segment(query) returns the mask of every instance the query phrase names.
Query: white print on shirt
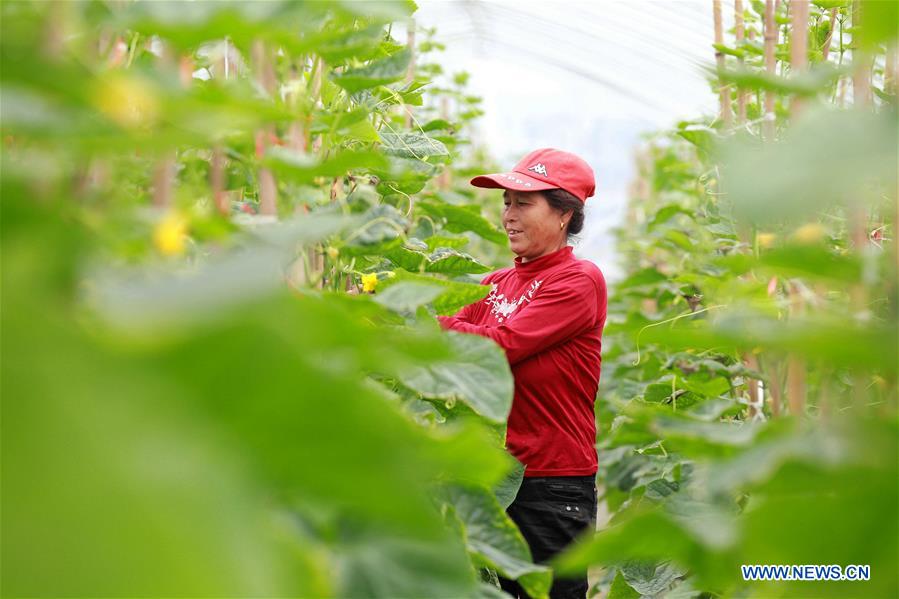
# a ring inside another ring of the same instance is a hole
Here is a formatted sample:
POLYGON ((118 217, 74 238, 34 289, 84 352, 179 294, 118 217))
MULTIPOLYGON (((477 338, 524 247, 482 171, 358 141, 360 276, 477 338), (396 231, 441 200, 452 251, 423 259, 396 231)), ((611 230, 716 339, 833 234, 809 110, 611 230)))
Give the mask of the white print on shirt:
POLYGON ((497 285, 493 284, 491 291, 485 299, 486 303, 491 306, 491 312, 496 319, 500 323, 509 318, 522 303, 531 301, 535 293, 543 282, 539 280, 534 280, 525 294, 523 294, 516 300, 506 299, 505 294, 497 294, 497 285))

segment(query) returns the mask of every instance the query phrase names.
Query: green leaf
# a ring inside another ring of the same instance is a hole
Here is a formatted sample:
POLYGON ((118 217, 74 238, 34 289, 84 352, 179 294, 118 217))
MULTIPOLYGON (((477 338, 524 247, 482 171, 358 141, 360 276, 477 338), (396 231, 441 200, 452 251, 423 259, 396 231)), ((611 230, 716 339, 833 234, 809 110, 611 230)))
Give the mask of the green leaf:
POLYGON ((429 237, 424 240, 430 250, 433 251, 440 247, 448 247, 457 249, 463 247, 469 243, 469 238, 464 236, 458 237, 443 236, 439 235, 435 235, 429 237))
POLYGON ((613 565, 628 559, 656 560, 673 559, 686 563, 691 555, 693 559, 701 559, 708 554, 703 545, 661 509, 648 511, 631 511, 621 518, 621 522, 608 527, 591 538, 581 540, 550 562, 558 576, 577 573, 597 564, 613 565))
POLYGON ((411 16, 419 8, 413 0, 372 0, 362 3, 352 0, 338 0, 334 4, 354 16, 378 19, 390 22, 404 20, 411 16))
POLYGON ((745 52, 740 49, 735 48, 731 48, 725 45, 721 44, 711 44, 717 51, 727 55, 733 56, 738 58, 742 58, 745 56, 745 52))
POLYGON ((694 456, 722 456, 736 453, 736 448, 749 446, 760 428, 748 422, 736 423, 694 421, 680 418, 660 417, 654 423, 652 428, 665 439, 666 444, 684 454, 694 456))
POLYGON ((445 489, 444 496, 454 507, 456 515, 464 525, 466 543, 469 550, 481 565, 494 568, 504 577, 517 580, 528 594, 535 598, 547 598, 552 581, 552 572, 548 567, 534 564, 527 544, 518 529, 490 493, 483 489, 454 486, 445 489))
POLYGON ((480 207, 475 205, 463 205, 459 206, 429 201, 418 202, 417 207, 426 214, 433 217, 446 219, 446 230, 456 233, 471 231, 485 239, 494 243, 504 244, 508 241, 505 233, 497 228, 482 216, 480 207))
POLYGON ((715 263, 738 272, 745 272, 754 268, 774 275, 811 277, 816 279, 833 280, 849 283, 862 281, 862 264, 858 256, 850 254, 837 254, 825 247, 814 245, 792 245, 765 250, 757 259, 745 255, 716 258, 715 263))
POLYGON ((891 0, 862 0, 861 9, 861 27, 858 31, 858 37, 861 45, 869 50, 877 50, 880 44, 885 44, 897 37, 897 23, 899 23, 899 3, 891 0))
POLYGON ((387 154, 399 157, 426 161, 433 157, 448 157, 449 153, 444 144, 426 135, 416 132, 407 132, 395 133, 383 130, 380 134, 383 151, 387 154))
POLYGON ((812 4, 813 4, 825 10, 829 10, 835 8, 847 7, 851 4, 851 0, 812 0, 812 4))
POLYGON ((642 338, 646 343, 656 343, 670 348, 725 347, 747 350, 759 348, 793 353, 845 368, 865 369, 878 368, 886 372, 897 372, 897 345, 886 341, 897 338, 896 323, 857 323, 835 316, 796 317, 787 322, 760 313, 735 310, 724 314, 719 314, 712 319, 689 322, 685 318, 668 327, 655 327, 646 330, 642 338))
POLYGON ((675 133, 695 146, 706 155, 710 153, 719 137, 716 131, 709 127, 701 125, 685 123, 683 126, 679 127, 675 133))
POLYGON ((442 119, 434 119, 422 126, 422 130, 426 132, 432 131, 436 131, 448 129, 454 129, 454 127, 451 123, 446 120, 442 119))
POLYGON ((644 392, 644 401, 655 403, 661 403, 667 400, 671 397, 673 391, 671 383, 650 383, 646 388, 644 392))
POLYGON ((511 595, 507 594, 503 590, 492 583, 488 582, 481 582, 478 591, 477 599, 513 599, 511 595))
POLYGON ((439 248, 429 256, 425 269, 428 272, 447 274, 453 275, 473 273, 478 274, 488 272, 491 268, 482 264, 469 255, 450 248, 439 248))
POLYGON ((716 398, 726 392, 730 389, 730 384, 727 378, 719 376, 711 376, 701 371, 679 379, 679 383, 686 389, 700 395, 710 398, 716 398))
POLYGON ((405 385, 423 395, 435 399, 463 401, 477 413, 493 423, 504 423, 511 408, 513 381, 504 352, 491 340, 477 336, 448 332, 447 336, 456 354, 456 359, 439 362, 426 366, 417 366, 401 371, 400 378, 405 385))
POLYGON ((790 219, 809 222, 827 206, 877 203, 879 194, 859 192, 873 185, 889 188, 895 185, 896 175, 897 149, 892 131, 896 122, 892 116, 852 111, 834 112, 810 109, 780 142, 765 144, 736 139, 722 146, 720 154, 728 184, 728 195, 733 201, 736 214, 756 222, 767 223, 790 219))
POLYGON ((365 527, 354 524, 356 529, 349 533, 349 539, 338 546, 338 554, 335 559, 339 574, 338 597, 378 597, 386 599, 398 597, 450 597, 471 596, 477 585, 460 542, 455 539, 446 539, 447 545, 443 546, 399 537, 387 537, 375 529, 362 533, 357 529, 365 527))
POLYGON ((649 267, 630 275, 615 285, 617 289, 622 290, 656 284, 668 280, 667 276, 663 274, 653 267, 649 267))
MULTIPOLYGON (((299 501, 318 513, 338 513, 341 531, 376 530, 363 544, 384 576, 369 588, 389 596, 397 579, 403 591, 439 588, 451 596, 470 594, 475 585, 462 545, 453 541, 426 489, 435 478, 493 487, 507 471, 508 457, 476 420, 458 421, 452 430, 434 434, 412 422, 396 405, 364 384, 362 372, 380 372, 446 357, 446 337, 435 331, 402 331, 376 326, 370 316, 383 310, 367 297, 294 295, 281 288, 224 308, 213 303, 219 289, 207 289, 203 310, 177 329, 153 328, 140 335, 111 326, 96 314, 87 321, 70 319, 75 310, 88 314, 70 276, 91 239, 60 207, 29 201, 16 193, 4 196, 3 237, 4 274, 21 283, 4 289, 2 320, 4 351, 2 365, 3 415, 18 424, 3 434, 3 541, 5 552, 4 590, 19 595, 217 595, 321 596, 332 593, 333 564, 291 513, 299 501), (52 243, 24 244, 22 239, 52 239, 52 243), (422 572, 414 581, 404 563, 422 572), (61 442, 66 452, 45 450, 61 442)), ((182 285, 182 281, 156 280, 161 289, 182 285)))
POLYGON ((671 229, 665 232, 664 239, 668 240, 675 246, 687 251, 693 251, 697 249, 695 244, 688 235, 678 230, 671 229))
POLYGON ((405 75, 412 55, 406 48, 394 54, 386 58, 374 61, 365 66, 353 69, 349 69, 341 73, 332 73, 331 78, 336 84, 351 93, 355 93, 362 90, 372 88, 399 80, 405 75))
POLYGON ((431 276, 419 275, 397 271, 395 281, 415 281, 427 284, 436 284, 444 288, 444 292, 434 300, 434 307, 438 314, 443 315, 453 314, 464 306, 474 303, 484 298, 490 292, 490 286, 446 280, 431 276))
POLYGON ((146 331, 171 328, 197 321, 214 320, 224 311, 246 302, 265 297, 279 289, 283 283, 283 273, 279 265, 297 244, 310 244, 351 228, 360 222, 358 217, 314 213, 268 227, 255 233, 259 243, 242 250, 224 253, 210 260, 190 275, 149 269, 126 272, 109 271, 98 273, 93 282, 92 303, 107 319, 123 329, 146 331))
POLYGON ((736 69, 715 71, 716 75, 722 82, 733 84, 741 88, 770 91, 788 95, 813 96, 827 89, 842 76, 846 74, 845 68, 837 68, 827 64, 818 64, 808 71, 789 77, 782 77, 758 70, 745 67, 741 67, 736 69))
POLYGON ((341 177, 351 170, 360 169, 367 170, 384 168, 387 164, 386 159, 377 153, 369 151, 345 151, 323 161, 312 155, 304 154, 280 146, 273 146, 268 149, 263 163, 271 168, 278 177, 300 184, 314 182, 317 177, 341 177))
POLYGON ((630 586, 625 579, 620 570, 618 570, 611 585, 607 599, 640 599, 641 595, 630 586))
POLYGON ((431 302, 444 291, 441 286, 425 284, 417 282, 401 282, 389 287, 375 296, 374 301, 392 310, 402 313, 412 313, 420 306, 431 302))
POLYGON ((677 204, 673 204, 662 207, 653 218, 647 225, 647 231, 652 231, 660 225, 665 223, 678 214, 684 214, 692 216, 692 212, 689 210, 677 204))
POLYGON ((405 158, 388 154, 389 167, 380 169, 373 169, 373 174, 377 175, 380 180, 377 188, 379 193, 385 196, 393 194, 415 194, 423 189, 427 181, 439 173, 439 168, 422 160, 405 158))
POLYGON ((524 465, 515 460, 514 468, 510 470, 504 479, 493 489, 500 506, 505 510, 511 505, 517 495, 522 482, 525 469, 524 465))
POLYGON ((619 571, 624 577, 628 584, 641 596, 655 597, 664 595, 668 591, 675 581, 687 572, 683 569, 669 562, 663 562, 659 564, 641 561, 631 561, 622 565, 619 571))
POLYGON ((339 64, 351 59, 362 60, 370 60, 381 55, 379 49, 384 33, 384 24, 376 22, 366 27, 358 28, 353 27, 347 28, 335 27, 330 23, 321 29, 307 32, 303 37, 304 52, 313 52, 323 58, 326 64, 339 64))
POLYGON ((384 256, 399 267, 411 272, 418 272, 423 264, 428 261, 428 256, 423 252, 403 246, 399 246, 384 252, 384 256))
POLYGON ((369 209, 363 216, 365 223, 349 236, 349 242, 341 248, 341 251, 353 254, 377 254, 384 253, 388 248, 398 246, 401 242, 401 238, 409 224, 403 215, 390 204, 382 204, 369 209))

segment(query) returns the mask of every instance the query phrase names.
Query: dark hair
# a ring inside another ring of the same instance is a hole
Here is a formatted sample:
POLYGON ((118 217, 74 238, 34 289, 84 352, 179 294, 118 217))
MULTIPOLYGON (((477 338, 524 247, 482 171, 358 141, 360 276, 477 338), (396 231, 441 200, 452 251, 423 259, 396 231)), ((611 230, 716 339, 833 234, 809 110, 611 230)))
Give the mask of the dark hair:
POLYGON ((558 188, 542 191, 542 193, 551 207, 563 213, 571 211, 572 215, 568 223, 567 232, 568 235, 576 235, 582 231, 584 220, 584 203, 574 195, 562 189, 558 188))

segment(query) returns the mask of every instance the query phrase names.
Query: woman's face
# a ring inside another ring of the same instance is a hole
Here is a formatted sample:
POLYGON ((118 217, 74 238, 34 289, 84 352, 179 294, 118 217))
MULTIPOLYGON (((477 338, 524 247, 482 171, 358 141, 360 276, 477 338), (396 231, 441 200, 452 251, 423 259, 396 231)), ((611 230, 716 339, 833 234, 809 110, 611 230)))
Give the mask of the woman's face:
POLYGON ((504 190, 504 209, 502 215, 502 224, 508 235, 511 250, 525 262, 553 252, 565 246, 567 241, 565 230, 559 226, 564 216, 551 207, 541 192, 523 192, 511 190, 504 190))

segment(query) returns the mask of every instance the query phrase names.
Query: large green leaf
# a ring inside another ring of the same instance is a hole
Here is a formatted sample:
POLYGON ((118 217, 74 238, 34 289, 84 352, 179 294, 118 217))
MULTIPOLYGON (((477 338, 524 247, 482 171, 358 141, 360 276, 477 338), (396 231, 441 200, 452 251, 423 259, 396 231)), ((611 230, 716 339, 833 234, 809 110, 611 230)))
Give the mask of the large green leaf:
POLYGON ((424 134, 416 132, 406 132, 396 133, 383 130, 380 134, 383 151, 388 154, 403 158, 427 161, 435 157, 448 157, 449 153, 444 144, 424 134))
POLYGON ((747 255, 733 255, 717 259, 716 263, 726 267, 736 275, 754 268, 771 275, 811 277, 819 279, 842 281, 847 283, 860 282, 862 273, 862 262, 857 255, 840 255, 825 247, 813 245, 791 245, 764 251, 757 259, 747 255))
MULTIPOLYGON (((178 328, 142 327, 122 331, 95 314, 88 333, 73 315, 75 268, 86 249, 73 236, 78 227, 59 218, 65 211, 7 195, 3 210, 4 281, 11 275, 19 284, 3 286, 3 397, 3 420, 18 425, 3 434, 3 549, 11 570, 4 573, 4 591, 19 595, 235 595, 248 594, 328 595, 330 571, 318 552, 296 538, 294 524, 279 517, 297 501, 377 529, 386 545, 366 549, 406 578, 409 553, 391 551, 397 544, 428 558, 416 563, 422 578, 403 582, 421 590, 432 575, 451 596, 464 593, 473 580, 461 546, 454 546, 427 491, 432 480, 464 480, 486 486, 496 485, 507 470, 508 459, 487 431, 472 420, 458 423, 449 434, 429 432, 411 421, 396 405, 364 384, 363 371, 384 371, 447 357, 446 337, 437 331, 398 331, 373 325, 372 312, 382 310, 368 298, 293 296, 284 290, 248 294, 243 302, 216 305, 217 288, 205 288, 206 313, 182 309, 195 299, 174 294, 170 309, 182 313, 178 328), (53 243, 27 244, 33 233, 48 234, 53 243)), ((235 270, 236 284, 253 280, 251 269, 235 270)), ((384 595, 395 596, 396 588, 384 581, 384 595)), ((165 278, 155 281, 161 288, 174 284, 165 278)))
POLYGON ((457 233, 471 231, 494 243, 503 244, 507 243, 507 236, 484 218, 481 214, 480 206, 470 205, 459 206, 429 201, 417 203, 418 208, 425 213, 433 217, 446 219, 446 230, 457 233))
POLYGON ((895 323, 879 323, 875 325, 862 325, 833 316, 797 317, 787 323, 759 313, 736 310, 728 314, 723 314, 710 321, 695 321, 688 324, 684 318, 669 327, 654 327, 646 330, 641 339, 646 342, 658 343, 671 348, 728 347, 750 350, 758 348, 796 353, 843 367, 858 368, 879 368, 886 372, 896 372, 898 347, 892 342, 897 334, 895 323))
POLYGON ((728 196, 732 199, 738 215, 759 222, 773 222, 790 217, 806 223, 825 206, 876 203, 878 195, 859 191, 878 184, 886 190, 895 189, 897 177, 897 149, 892 132, 895 128, 895 117, 887 113, 877 114, 850 111, 840 112, 810 109, 781 142, 764 145, 744 139, 734 139, 723 145, 719 156, 728 182, 728 196), (835 147, 842 148, 839 152, 831 151, 835 147))
POLYGON ((865 49, 877 51, 880 45, 896 39, 897 35, 896 23, 899 22, 899 4, 892 1, 861 0, 861 26, 858 31, 859 40, 865 49))
POLYGON ((422 266, 428 262, 428 256, 423 252, 403 245, 385 252, 383 255, 397 266, 411 272, 419 272, 422 266))
POLYGON ((516 460, 515 466, 509 472, 503 480, 493 489, 497 499, 503 509, 507 509, 512 503, 516 497, 522 483, 525 469, 524 465, 516 460))
POLYGON ((505 353, 493 341, 477 336, 448 332, 448 336, 457 355, 454 360, 437 363, 422 367, 416 366, 406 370, 400 375, 404 384, 427 397, 446 400, 459 400, 465 402, 476 412, 488 420, 497 423, 504 423, 511 407, 513 383, 505 353))
POLYGON ((490 290, 490 286, 448 280, 435 277, 408 273, 397 271, 394 281, 411 281, 439 285, 445 290, 433 302, 436 312, 441 315, 448 315, 454 313, 464 306, 477 302, 486 296, 490 290))
POLYGON ((641 595, 629 585, 620 570, 616 572, 609 591, 608 599, 641 599, 641 595))
POLYGON ((397 81, 405 75, 411 58, 411 53, 404 49, 386 58, 374 61, 365 66, 347 70, 341 73, 335 73, 331 75, 331 79, 342 88, 352 93, 397 81))
POLYGON ((336 563, 338 574, 337 597, 378 597, 386 599, 401 597, 440 597, 450 599, 456 597, 470 596, 474 593, 476 585, 475 577, 468 564, 462 544, 455 538, 446 540, 444 545, 422 542, 414 539, 386 536, 376 529, 364 530, 364 526, 355 525, 353 530, 345 530, 346 539, 340 541, 336 563))
POLYGON ((319 177, 343 177, 349 170, 360 169, 367 170, 383 168, 387 165, 385 157, 373 151, 342 152, 323 161, 312 155, 302 154, 286 148, 276 146, 268 149, 264 163, 271 168, 280 178, 296 183, 308 183, 313 182, 319 177))
POLYGON ((765 71, 747 68, 728 69, 717 71, 716 75, 724 82, 733 83, 744 89, 751 89, 768 90, 784 94, 795 94, 805 96, 813 96, 826 89, 842 76, 846 74, 846 70, 828 64, 817 64, 813 69, 791 77, 783 77, 770 74, 765 71))
POLYGON ((415 312, 418 307, 431 302, 443 292, 442 286, 410 281, 408 282, 401 282, 389 287, 375 297, 376 302, 393 310, 403 313, 415 312))
POLYGON ((389 164, 387 168, 379 169, 373 169, 373 173, 379 177, 378 190, 383 196, 395 195, 406 196, 417 193, 423 189, 427 181, 439 173, 439 169, 436 165, 413 158, 405 158, 400 156, 388 154, 389 164))
POLYGON ((615 285, 617 289, 626 289, 659 283, 667 280, 669 278, 653 267, 649 267, 632 274, 615 285))
POLYGON ((492 495, 487 490, 471 487, 450 486, 443 490, 443 496, 453 507, 456 515, 463 524, 467 548, 479 565, 494 568, 504 577, 517 580, 529 595, 535 598, 547 598, 552 581, 552 573, 548 567, 534 564, 527 543, 515 525, 492 495))
POLYGON ((669 562, 657 563, 638 561, 624 563, 619 570, 628 584, 641 596, 653 597, 662 596, 673 585, 675 581, 686 573, 684 569, 676 566, 669 562))
POLYGON ((345 244, 341 247, 341 251, 352 254, 380 254, 393 247, 399 247, 401 239, 409 225, 408 220, 395 208, 388 204, 380 204, 369 209, 362 217, 364 223, 349 235, 345 240, 345 244))
POLYGON ((478 274, 490 271, 490 267, 483 265, 471 256, 462 252, 449 248, 439 248, 429 256, 425 269, 428 272, 447 274, 452 275, 473 273, 478 274))

